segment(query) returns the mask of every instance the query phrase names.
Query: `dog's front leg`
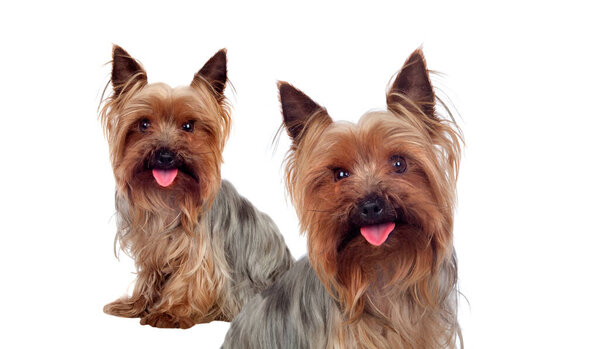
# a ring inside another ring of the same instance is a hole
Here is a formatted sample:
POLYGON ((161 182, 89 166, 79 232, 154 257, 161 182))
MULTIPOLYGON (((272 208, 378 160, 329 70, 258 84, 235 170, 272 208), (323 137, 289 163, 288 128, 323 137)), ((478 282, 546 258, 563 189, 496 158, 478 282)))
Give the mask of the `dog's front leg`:
POLYGON ((148 313, 148 309, 160 296, 161 290, 169 276, 148 268, 142 268, 138 273, 134 290, 131 296, 126 296, 116 300, 106 305, 103 309, 105 313, 116 316, 132 318, 143 317, 148 313))

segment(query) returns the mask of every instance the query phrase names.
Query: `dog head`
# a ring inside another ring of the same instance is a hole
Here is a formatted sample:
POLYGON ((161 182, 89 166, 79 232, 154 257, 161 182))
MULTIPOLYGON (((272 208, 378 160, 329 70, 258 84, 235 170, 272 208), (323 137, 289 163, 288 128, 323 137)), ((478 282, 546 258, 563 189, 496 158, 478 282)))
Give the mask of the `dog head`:
POLYGON ((227 79, 226 50, 218 51, 194 76, 190 85, 173 88, 163 83, 149 84, 146 73, 141 64, 120 47, 114 45, 111 81, 114 93, 105 100, 101 116, 109 144, 112 163, 117 184, 118 194, 125 196, 132 206, 150 211, 169 209, 181 212, 190 224, 196 221, 199 212, 214 199, 220 185, 220 166, 222 162, 222 151, 230 129, 229 111, 223 93, 227 79))

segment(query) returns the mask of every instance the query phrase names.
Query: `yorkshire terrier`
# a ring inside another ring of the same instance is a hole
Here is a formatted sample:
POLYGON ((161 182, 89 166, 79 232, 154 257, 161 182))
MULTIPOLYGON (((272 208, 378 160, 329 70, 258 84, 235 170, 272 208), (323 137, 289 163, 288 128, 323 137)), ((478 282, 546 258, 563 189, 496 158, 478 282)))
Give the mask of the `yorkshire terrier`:
POLYGON ((225 340, 224 348, 450 348, 462 341, 457 317, 457 267, 453 244, 453 210, 462 136, 451 115, 443 117, 435 111, 435 97, 422 51, 418 49, 408 58, 387 93, 387 111, 367 112, 357 123, 333 122, 325 109, 288 83, 279 83, 284 127, 293 141, 287 161, 287 187, 298 215, 302 231, 308 233, 308 258, 301 259, 280 279, 251 301, 234 320, 225 340))
POLYGON ((221 180, 220 171, 223 150, 230 128, 229 108, 223 92, 227 81, 226 50, 220 50, 197 72, 189 86, 172 88, 163 83, 148 84, 146 73, 141 64, 120 47, 114 45, 111 81, 113 92, 104 102, 100 115, 108 140, 117 188, 116 192, 117 230, 115 244, 134 259, 137 271, 137 278, 132 294, 106 305, 103 310, 108 314, 125 317, 141 317, 141 323, 157 327, 188 328, 196 324, 215 320, 230 321, 251 297, 264 289, 291 267, 293 261, 281 235, 272 220, 239 194, 229 182, 221 180))

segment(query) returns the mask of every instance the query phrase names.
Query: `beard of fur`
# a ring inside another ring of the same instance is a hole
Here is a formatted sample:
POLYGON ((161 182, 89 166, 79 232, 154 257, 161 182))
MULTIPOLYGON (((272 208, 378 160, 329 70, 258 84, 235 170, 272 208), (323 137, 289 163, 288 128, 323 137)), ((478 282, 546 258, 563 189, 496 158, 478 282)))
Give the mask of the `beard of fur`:
POLYGON ((332 124, 330 119, 321 114, 313 115, 301 134, 299 143, 293 145, 286 161, 286 183, 300 220, 301 230, 308 233, 309 259, 320 280, 337 303, 346 324, 353 324, 351 334, 362 347, 385 347, 374 321, 399 337, 399 341, 418 347, 436 347, 454 343, 458 327, 455 308, 457 273, 452 244, 452 233, 456 178, 459 165, 461 134, 455 123, 412 111, 399 105, 391 105, 388 112, 374 112, 362 117, 356 129, 342 123, 332 124), (375 140, 368 137, 362 147, 350 142, 341 147, 342 151, 332 152, 341 135, 359 133, 358 129, 379 137, 399 134, 398 138, 390 138, 390 144, 403 139, 407 145, 412 143, 417 151, 415 159, 422 171, 410 185, 401 188, 416 188, 408 197, 392 182, 384 180, 381 190, 390 202, 406 216, 407 224, 397 227, 381 247, 370 246, 359 234, 339 251, 339 245, 349 228, 348 217, 353 206, 361 196, 369 194, 369 188, 354 187, 344 192, 332 192, 321 178, 330 158, 337 158, 342 153, 360 153, 359 148, 374 149, 375 140), (426 337, 447 342, 427 345, 413 341, 426 337), (415 333, 409 333, 419 321, 419 316, 430 319, 415 333))
MULTIPOLYGON (((324 204, 325 198, 319 196, 320 210, 327 212, 345 212, 334 216, 320 212, 310 216, 307 226, 310 260, 323 284, 329 289, 330 294, 336 298, 347 322, 354 322, 366 311, 370 314, 386 314, 390 305, 386 303, 390 296, 405 293, 413 294, 415 302, 424 307, 436 307, 439 303, 439 287, 430 284, 437 279, 429 277, 435 274, 452 253, 451 234, 452 220, 438 211, 438 207, 425 198, 416 198, 416 202, 408 203, 401 209, 408 222, 396 227, 382 246, 374 247, 365 241, 359 234, 340 250, 340 242, 348 233, 349 227, 344 218, 348 217, 352 207, 338 207, 330 209, 324 204)), ((307 201, 308 207, 314 207, 312 202, 307 201)), ((395 201, 399 198, 387 198, 395 201)))
POLYGON ((143 154, 145 149, 152 149, 153 147, 143 142, 127 147, 125 156, 114 169, 117 176, 118 195, 124 197, 129 202, 132 225, 144 228, 150 219, 162 218, 164 229, 175 222, 179 221, 187 234, 192 235, 202 215, 211 205, 219 189, 221 180, 220 173, 220 155, 219 150, 206 144, 199 146, 204 153, 200 155, 194 155, 194 150, 190 149, 170 147, 177 154, 183 154, 192 169, 198 180, 180 170, 174 183, 167 188, 163 188, 158 186, 149 169, 144 169, 146 159, 152 156, 152 150, 147 150, 147 155, 140 156, 137 154, 143 154))

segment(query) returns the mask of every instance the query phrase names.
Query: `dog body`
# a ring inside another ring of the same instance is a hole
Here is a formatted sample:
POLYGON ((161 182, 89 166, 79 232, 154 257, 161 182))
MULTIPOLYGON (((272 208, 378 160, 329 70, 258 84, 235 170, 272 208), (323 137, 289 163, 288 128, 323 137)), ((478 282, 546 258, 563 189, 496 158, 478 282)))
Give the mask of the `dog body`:
POLYGON ((387 94, 388 110, 364 114, 357 124, 334 122, 324 109, 303 93, 285 82, 279 85, 285 129, 293 140, 287 163, 287 186, 299 217, 301 229, 308 234, 308 257, 297 262, 289 272, 250 302, 234 320, 226 337, 224 348, 448 348, 456 346, 460 333, 456 312, 458 295, 456 259, 452 243, 453 210, 455 198, 455 183, 459 164, 461 135, 453 120, 444 120, 435 111, 435 98, 422 52, 418 49, 409 57, 387 94))
POLYGON ((141 317, 141 323, 159 327, 187 328, 199 323, 217 320, 230 321, 253 295, 263 290, 291 266, 292 259, 280 233, 270 218, 257 210, 226 181, 221 181, 220 170, 223 149, 230 127, 229 112, 223 93, 226 82, 226 54, 223 49, 213 56, 195 76, 190 86, 172 88, 162 83, 148 84, 144 68, 119 46, 114 46, 111 82, 115 93, 105 101, 101 115, 108 138, 117 187, 116 202, 118 228, 115 242, 134 259, 138 274, 133 294, 105 306, 104 311, 109 314, 127 317, 141 317))
MULTIPOLYGON (((437 319, 438 314, 433 311, 419 313, 408 294, 387 295, 380 300, 379 307, 388 309, 386 316, 400 323, 405 322, 412 325, 403 333, 397 333, 389 327, 391 323, 378 316, 382 315, 365 313, 359 321, 348 323, 336 301, 328 292, 319 279, 306 256, 295 263, 293 267, 272 285, 245 305, 242 311, 233 321, 222 348, 333 348, 337 349, 352 348, 436 348, 436 346, 411 346, 409 341, 402 338, 417 338, 427 334, 434 341, 433 335, 440 335, 440 325, 445 333, 441 333, 443 337, 453 337, 452 328, 441 319, 437 319)), ((440 277, 446 278, 450 284, 456 272, 456 265, 451 260, 440 271, 440 277)), ((451 294, 443 306, 450 310, 455 309, 456 294, 451 294)))

